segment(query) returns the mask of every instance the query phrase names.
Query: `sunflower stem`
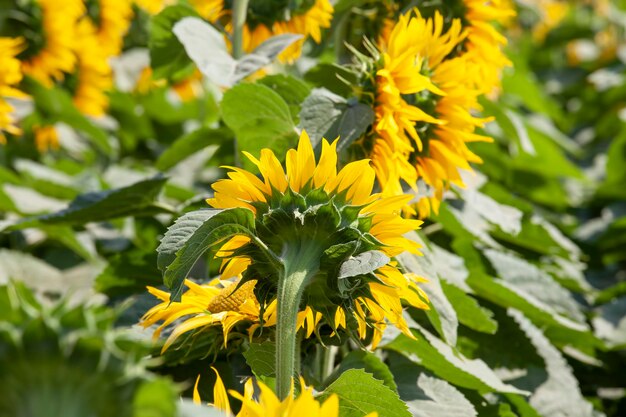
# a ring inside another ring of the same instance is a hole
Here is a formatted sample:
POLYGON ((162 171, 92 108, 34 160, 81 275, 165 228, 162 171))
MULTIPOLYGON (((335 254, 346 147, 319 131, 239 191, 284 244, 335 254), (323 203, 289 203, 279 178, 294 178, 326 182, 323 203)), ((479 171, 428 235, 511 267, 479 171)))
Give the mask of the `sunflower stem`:
POLYGON ((243 54, 243 32, 246 19, 247 11, 249 0, 234 0, 232 12, 233 14, 233 20, 232 49, 234 58, 239 59, 243 54))
POLYGON ((281 401, 290 395, 292 378, 295 376, 296 366, 300 359, 296 357, 297 352, 296 345, 299 340, 297 334, 297 318, 303 293, 308 283, 315 275, 318 268, 320 251, 312 245, 305 242, 299 242, 295 244, 285 245, 283 256, 283 273, 279 276, 277 294, 277 309, 276 344, 276 392, 281 401))

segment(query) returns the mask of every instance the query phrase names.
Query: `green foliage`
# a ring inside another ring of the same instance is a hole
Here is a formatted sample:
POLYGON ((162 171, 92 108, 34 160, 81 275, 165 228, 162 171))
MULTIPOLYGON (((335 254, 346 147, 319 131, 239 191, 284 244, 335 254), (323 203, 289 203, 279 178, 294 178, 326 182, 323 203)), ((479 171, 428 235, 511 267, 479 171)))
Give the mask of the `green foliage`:
POLYGON ((340 402, 340 412, 341 416, 358 417, 363 416, 371 412, 377 412, 380 417, 407 417, 411 415, 407 409, 407 407, 393 390, 384 385, 382 381, 376 379, 371 375, 362 370, 347 370, 335 381, 325 389, 321 398, 324 398, 331 394, 338 395, 340 402))
POLYGON ((371 107, 352 99, 346 99, 325 89, 314 89, 309 97, 303 102, 300 117, 302 128, 308 132, 313 144, 320 144, 322 137, 331 141, 335 139, 340 138, 337 148, 340 151, 347 148, 357 139, 362 136, 374 120, 374 113, 371 107))
POLYGON ((155 78, 169 78, 180 79, 182 75, 189 72, 191 68, 192 62, 185 52, 183 46, 173 33, 172 30, 176 22, 186 17, 198 15, 193 8, 187 5, 176 5, 165 8, 156 16, 150 21, 150 52, 151 68, 153 69, 155 78))
MULTIPOLYGON (((245 150, 253 155, 258 156, 262 148, 272 149, 276 155, 284 155, 287 149, 295 145, 297 137, 294 124, 288 104, 283 100, 279 94, 265 85, 259 84, 240 84, 226 92, 222 101, 221 109, 224 121, 234 132, 239 149, 245 150)), ((246 158, 242 158, 241 163, 247 169, 254 169, 254 165, 246 158)))
POLYGON ((253 373, 257 376, 270 377, 274 377, 276 372, 275 368, 274 357, 275 359, 276 346, 274 342, 267 341, 260 343, 251 343, 248 349, 243 354, 253 373))
POLYGON ((184 288, 184 280, 191 269, 199 258, 206 252, 215 248, 218 244, 238 235, 248 236, 254 239, 254 214, 248 209, 234 208, 236 209, 218 210, 210 209, 191 212, 178 219, 176 223, 168 229, 158 249, 158 265, 163 273, 165 283, 172 292, 171 301, 179 301, 184 288))
POLYGON ((0 307, 3 324, 0 334, 0 386, 4 394, 0 400, 0 412, 5 415, 21 415, 82 416, 86 415, 143 417, 152 416, 172 417, 176 415, 176 391, 171 381, 152 374, 146 370, 147 363, 142 359, 148 350, 146 345, 131 338, 127 332, 117 332, 112 329, 114 313, 105 307, 80 305, 73 307, 64 300, 51 305, 49 300, 38 298, 22 284, 0 285, 0 307))

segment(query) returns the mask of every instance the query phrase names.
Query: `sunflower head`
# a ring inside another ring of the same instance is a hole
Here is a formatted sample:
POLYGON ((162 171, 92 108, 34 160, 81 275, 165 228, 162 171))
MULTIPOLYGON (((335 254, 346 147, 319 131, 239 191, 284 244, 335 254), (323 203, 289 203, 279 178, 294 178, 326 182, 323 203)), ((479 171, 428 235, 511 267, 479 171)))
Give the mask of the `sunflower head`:
MULTIPOLYGON (((406 232, 417 229, 422 221, 405 219, 400 216, 401 209, 412 197, 403 195, 387 197, 372 193, 376 174, 369 160, 353 161, 337 171, 337 140, 331 144, 323 139, 320 158, 316 159, 309 137, 303 131, 297 149, 288 150, 286 157, 286 170, 271 150, 263 149, 259 158, 244 153, 259 168, 262 178, 240 168, 230 167, 229 178, 216 182, 213 186, 216 194, 207 202, 215 208, 250 210, 254 215, 255 239, 237 237, 223 245, 218 254, 227 265, 234 260, 246 259, 249 265, 242 273, 241 284, 256 280, 255 293, 262 305, 268 305, 276 298, 280 289, 279 281, 286 276, 297 277, 305 305, 323 316, 326 323, 336 330, 341 327, 351 329, 376 323, 379 330, 387 318, 404 329, 401 299, 417 307, 425 308, 424 295, 416 284, 416 278, 401 273, 391 258, 406 250, 419 253, 419 245, 403 236, 406 232)), ((364 329, 359 335, 363 339, 366 333, 364 329)))
POLYGON ((22 62, 22 66, 24 73, 36 79, 40 82, 49 85, 54 81, 63 79, 65 74, 71 72, 76 64, 74 49, 78 39, 75 32, 76 24, 85 11, 84 5, 81 0, 70 0, 59 2, 52 0, 32 0, 16 2, 15 8, 6 21, 6 28, 12 33, 18 33, 25 38, 25 46, 18 57, 22 62))
MULTIPOLYGON (((463 50, 471 33, 461 19, 449 19, 435 9, 431 18, 423 17, 417 8, 400 17, 372 53, 371 64, 367 66, 369 71, 363 84, 374 100, 375 121, 372 129, 366 137, 353 145, 371 158, 380 189, 385 196, 400 196, 408 189, 416 197, 402 208, 406 214, 427 217, 431 210, 437 211, 444 192, 451 184, 464 185, 458 169, 471 170, 470 163, 482 162, 468 147, 469 142, 490 140, 475 133, 476 128, 483 126, 487 119, 476 118, 476 112, 480 111, 478 100, 482 90, 476 87, 475 81, 479 68, 463 50)), ((371 101, 368 96, 364 95, 363 102, 371 101)))

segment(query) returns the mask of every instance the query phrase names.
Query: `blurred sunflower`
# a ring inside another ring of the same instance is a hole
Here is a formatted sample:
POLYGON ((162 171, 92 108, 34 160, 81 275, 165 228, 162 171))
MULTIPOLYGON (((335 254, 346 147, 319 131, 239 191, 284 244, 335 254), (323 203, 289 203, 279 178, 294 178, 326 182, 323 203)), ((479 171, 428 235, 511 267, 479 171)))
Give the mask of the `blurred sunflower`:
POLYGON ((148 13, 152 15, 159 13, 162 9, 171 4, 175 3, 176 0, 134 0, 134 3, 140 8, 144 10, 148 13))
MULTIPOLYGON (((317 43, 321 42, 322 29, 330 27, 333 13, 333 6, 329 0, 315 0, 298 2, 298 6, 293 7, 292 2, 282 1, 257 0, 249 2, 243 37, 243 50, 249 53, 270 37, 290 33, 303 35, 303 38, 295 42, 279 55, 279 61, 291 63, 301 55, 303 44, 307 38, 311 38, 317 43)), ((231 3, 223 0, 191 0, 192 4, 200 14, 208 20, 214 22, 222 19, 225 27, 230 30, 231 3)))
POLYGON ((32 127, 36 146, 39 152, 44 152, 50 149, 58 149, 59 145, 59 138, 58 133, 56 129, 53 125, 36 125, 32 127))
MULTIPOLYGON (((401 16, 386 41, 377 64, 374 136, 370 155, 383 194, 389 196, 403 194, 404 183, 416 190, 416 183, 419 178, 430 187, 431 195, 417 199, 417 206, 420 217, 427 217, 431 210, 437 212, 445 188, 451 183, 464 186, 458 168, 471 170, 470 162, 481 162, 480 158, 469 150, 466 143, 474 141, 491 141, 488 137, 477 135, 474 130, 488 120, 475 117, 473 113, 481 108, 476 100, 481 93, 474 85, 477 67, 468 63, 468 53, 451 58, 449 54, 466 41, 468 32, 464 30, 461 21, 456 19, 451 22, 448 30, 444 30, 445 20, 437 11, 432 18, 425 19, 416 11, 401 16)), ((413 215, 414 209, 407 205, 404 210, 413 215)))
POLYGON ((418 2, 402 1, 394 2, 395 7, 383 6, 383 2, 377 2, 377 15, 389 16, 382 20, 384 24, 377 32, 378 45, 385 45, 398 14, 407 14, 413 9, 417 9, 421 15, 427 18, 434 18, 437 13, 444 17, 444 30, 449 30, 453 22, 459 21, 466 37, 449 54, 448 58, 466 55, 466 63, 476 67, 472 72, 474 86, 483 93, 493 93, 500 85, 500 75, 502 68, 512 65, 502 51, 508 40, 499 31, 496 25, 506 25, 515 15, 514 3, 510 0, 436 0, 427 2, 418 2))
POLYGON ((506 37, 499 32, 494 23, 504 24, 516 14, 511 2, 507 0, 461 0, 462 5, 452 17, 461 19, 467 32, 467 37, 463 45, 463 50, 468 62, 475 67, 474 76, 475 87, 482 93, 492 93, 495 88, 499 88, 501 71, 504 67, 511 66, 511 62, 503 52, 503 48, 507 43, 506 37))
POLYGON ((83 19, 78 23, 77 32, 79 39, 76 48, 76 55, 79 59, 75 74, 69 77, 70 88, 73 93, 73 100, 75 105, 83 114, 96 117, 104 114, 108 106, 108 100, 107 91, 111 89, 113 83, 112 72, 104 49, 100 48, 101 42, 97 35, 96 29, 89 19, 83 19))
MULTIPOLYGON (((214 406, 225 413, 229 417, 339 417, 339 397, 334 393, 323 401, 319 401, 314 397, 312 388, 306 386, 304 380, 300 379, 301 393, 294 399, 293 383, 291 389, 291 393, 288 397, 281 401, 269 387, 257 380, 259 391, 258 400, 254 398, 254 386, 252 378, 246 381, 243 395, 236 391, 230 390, 230 396, 242 402, 241 410, 235 416, 232 411, 224 384, 220 376, 214 368, 216 375, 216 380, 213 391, 214 406)), ((198 391, 199 375, 194 388, 193 400, 197 404, 201 404, 201 399, 198 391)), ((370 413, 365 417, 377 417, 377 412, 370 413)))
POLYGON ((53 80, 62 80, 65 73, 71 73, 76 66, 75 46, 78 41, 76 34, 76 24, 78 20, 84 13, 84 6, 81 0, 65 0, 60 2, 52 0, 33 0, 24 2, 18 2, 14 16, 20 16, 19 19, 9 19, 8 26, 14 26, 18 33, 23 34, 27 45, 18 57, 21 61, 24 74, 31 76, 45 85, 50 85, 53 80))
POLYGON ((132 4, 132 0, 86 0, 86 4, 87 13, 90 17, 95 27, 101 53, 107 56, 117 56, 121 51, 123 44, 124 37, 130 26, 133 15, 132 4))
POLYGON ((536 20, 532 28, 532 36, 535 42, 543 42, 549 32, 560 24, 569 12, 571 7, 567 1, 557 0, 527 0, 519 5, 524 11, 530 11, 536 20))
POLYGON ((22 81, 22 74, 20 61, 16 57, 24 47, 23 39, 17 38, 0 37, 0 144, 6 144, 6 138, 3 132, 7 132, 14 135, 21 133, 19 128, 14 125, 15 121, 12 115, 14 109, 4 98, 19 98, 26 95, 14 87, 22 81))
POLYGON ((296 286, 297 299, 304 293, 305 305, 322 314, 333 329, 345 328, 358 333, 359 338, 365 338, 368 328, 374 328, 373 346, 379 341, 387 319, 410 337, 413 337, 402 316, 402 300, 415 307, 427 309, 426 296, 416 283, 422 280, 414 275, 401 273, 390 258, 406 251, 419 253, 419 245, 403 236, 406 232, 419 228, 421 221, 404 219, 398 214, 412 197, 407 195, 385 197, 372 193, 376 175, 368 160, 352 162, 337 173, 337 140, 331 144, 323 139, 321 155, 317 163, 308 135, 303 131, 297 149, 289 150, 286 157, 286 172, 272 150, 263 149, 259 160, 245 151, 245 156, 260 170, 263 180, 242 169, 231 167, 228 177, 213 184, 214 197, 206 201, 215 208, 243 208, 254 212, 260 240, 285 263, 283 273, 268 270, 266 261, 260 258, 250 238, 242 237, 235 243, 230 242, 217 253, 223 260, 245 258, 250 264, 243 273, 243 282, 257 278, 261 294, 271 294, 271 299, 278 298, 278 315, 282 317, 280 295, 290 291, 284 286, 296 286), (377 267, 372 271, 349 273, 341 268, 342 263, 359 256, 375 258, 377 267), (283 278, 293 274, 299 275, 294 279, 283 278))

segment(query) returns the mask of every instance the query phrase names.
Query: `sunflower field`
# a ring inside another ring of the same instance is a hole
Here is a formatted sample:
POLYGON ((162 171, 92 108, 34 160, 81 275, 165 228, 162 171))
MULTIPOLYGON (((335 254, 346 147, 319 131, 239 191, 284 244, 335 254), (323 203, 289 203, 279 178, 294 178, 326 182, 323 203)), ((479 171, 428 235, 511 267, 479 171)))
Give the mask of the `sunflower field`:
POLYGON ((626 0, 0 0, 0 417, 626 417, 626 0))

